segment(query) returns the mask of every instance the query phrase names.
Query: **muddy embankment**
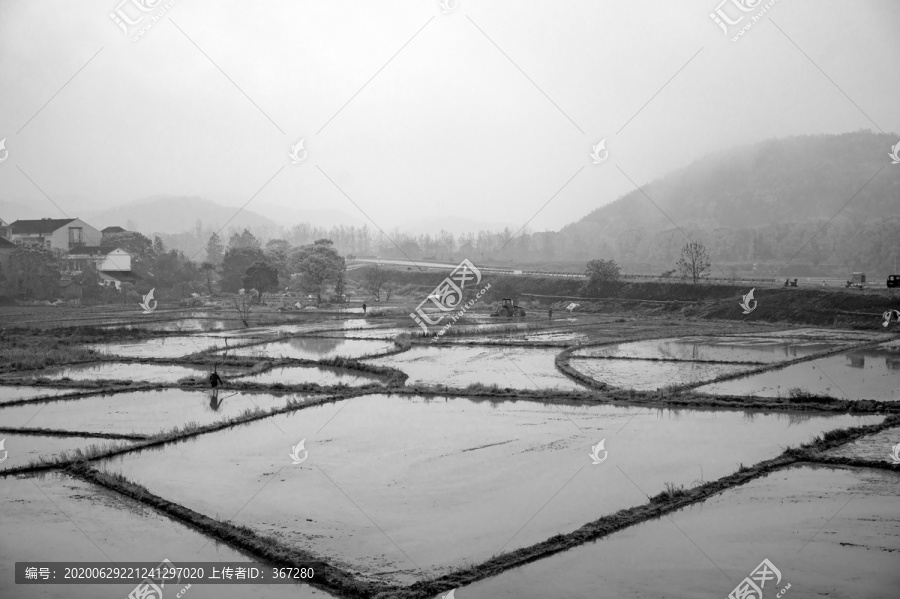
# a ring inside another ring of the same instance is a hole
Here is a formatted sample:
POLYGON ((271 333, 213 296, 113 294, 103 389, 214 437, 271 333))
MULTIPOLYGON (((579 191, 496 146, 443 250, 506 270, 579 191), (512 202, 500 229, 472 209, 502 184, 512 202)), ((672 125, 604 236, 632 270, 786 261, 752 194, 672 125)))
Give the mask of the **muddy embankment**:
MULTIPOLYGON (((888 289, 868 290, 802 287, 756 287, 754 293, 756 308, 748 315, 740 307, 742 296, 750 291, 751 284, 737 285, 695 284, 677 281, 626 282, 610 283, 588 298, 581 291, 583 280, 557 277, 485 275, 479 285, 492 283, 484 299, 492 303, 503 297, 516 297, 534 302, 543 309, 551 305, 561 313, 570 302, 580 303, 579 312, 608 312, 626 311, 630 314, 667 314, 696 318, 797 323, 823 326, 833 325, 883 331, 881 314, 888 310, 900 308, 900 294, 892 294, 888 289)), ((438 271, 396 271, 391 272, 391 279, 410 293, 420 289, 426 296, 446 275, 438 271)), ((352 275, 362 280, 363 273, 352 275)))

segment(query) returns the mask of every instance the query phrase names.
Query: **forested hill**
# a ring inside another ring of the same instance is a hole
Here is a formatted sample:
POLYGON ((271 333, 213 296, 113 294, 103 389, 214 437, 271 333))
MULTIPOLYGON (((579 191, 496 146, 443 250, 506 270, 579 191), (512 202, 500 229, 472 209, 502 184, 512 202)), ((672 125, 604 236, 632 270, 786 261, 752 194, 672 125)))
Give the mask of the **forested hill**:
POLYGON ((828 264, 890 270, 900 257, 897 228, 900 223, 900 165, 892 165, 888 153, 899 140, 885 134, 862 131, 848 134, 805 136, 767 141, 710 155, 628 194, 562 229, 555 245, 557 253, 575 257, 579 246, 589 248, 590 255, 606 255, 622 262, 656 264, 674 262, 678 246, 686 240, 676 226, 709 245, 714 262, 774 262, 789 258, 809 239, 814 239, 793 262, 814 265, 828 264), (838 216, 819 235, 812 235, 838 212, 838 216))

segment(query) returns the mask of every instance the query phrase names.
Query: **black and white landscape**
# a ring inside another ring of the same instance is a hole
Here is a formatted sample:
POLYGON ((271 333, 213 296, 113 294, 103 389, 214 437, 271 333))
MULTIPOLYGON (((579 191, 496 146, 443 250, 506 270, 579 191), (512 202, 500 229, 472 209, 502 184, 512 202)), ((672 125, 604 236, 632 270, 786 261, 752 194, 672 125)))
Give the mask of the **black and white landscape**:
POLYGON ((768 0, 549 2, 426 0, 399 2, 111 0, 80 2, 0 0, 0 598, 290 598, 409 599, 897 597, 900 580, 900 320, 900 6, 886 0, 799 2, 768 0))

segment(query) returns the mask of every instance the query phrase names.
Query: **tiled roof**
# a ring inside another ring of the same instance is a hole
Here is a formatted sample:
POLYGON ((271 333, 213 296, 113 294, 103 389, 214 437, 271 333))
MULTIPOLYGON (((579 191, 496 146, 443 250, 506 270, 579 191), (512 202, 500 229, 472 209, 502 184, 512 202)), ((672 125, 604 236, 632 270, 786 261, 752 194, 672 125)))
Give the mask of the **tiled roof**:
POLYGON ((49 234, 74 221, 76 219, 51 219, 24 220, 18 220, 10 224, 12 233, 16 235, 49 234))

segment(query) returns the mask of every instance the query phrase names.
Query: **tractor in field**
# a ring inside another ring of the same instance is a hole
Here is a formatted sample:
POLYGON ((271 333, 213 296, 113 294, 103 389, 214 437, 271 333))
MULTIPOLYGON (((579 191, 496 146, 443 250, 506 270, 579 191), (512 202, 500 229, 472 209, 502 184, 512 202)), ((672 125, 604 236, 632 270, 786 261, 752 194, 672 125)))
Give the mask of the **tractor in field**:
POLYGON ((517 304, 519 299, 503 298, 495 311, 490 316, 516 317, 525 317, 525 310, 517 304))

